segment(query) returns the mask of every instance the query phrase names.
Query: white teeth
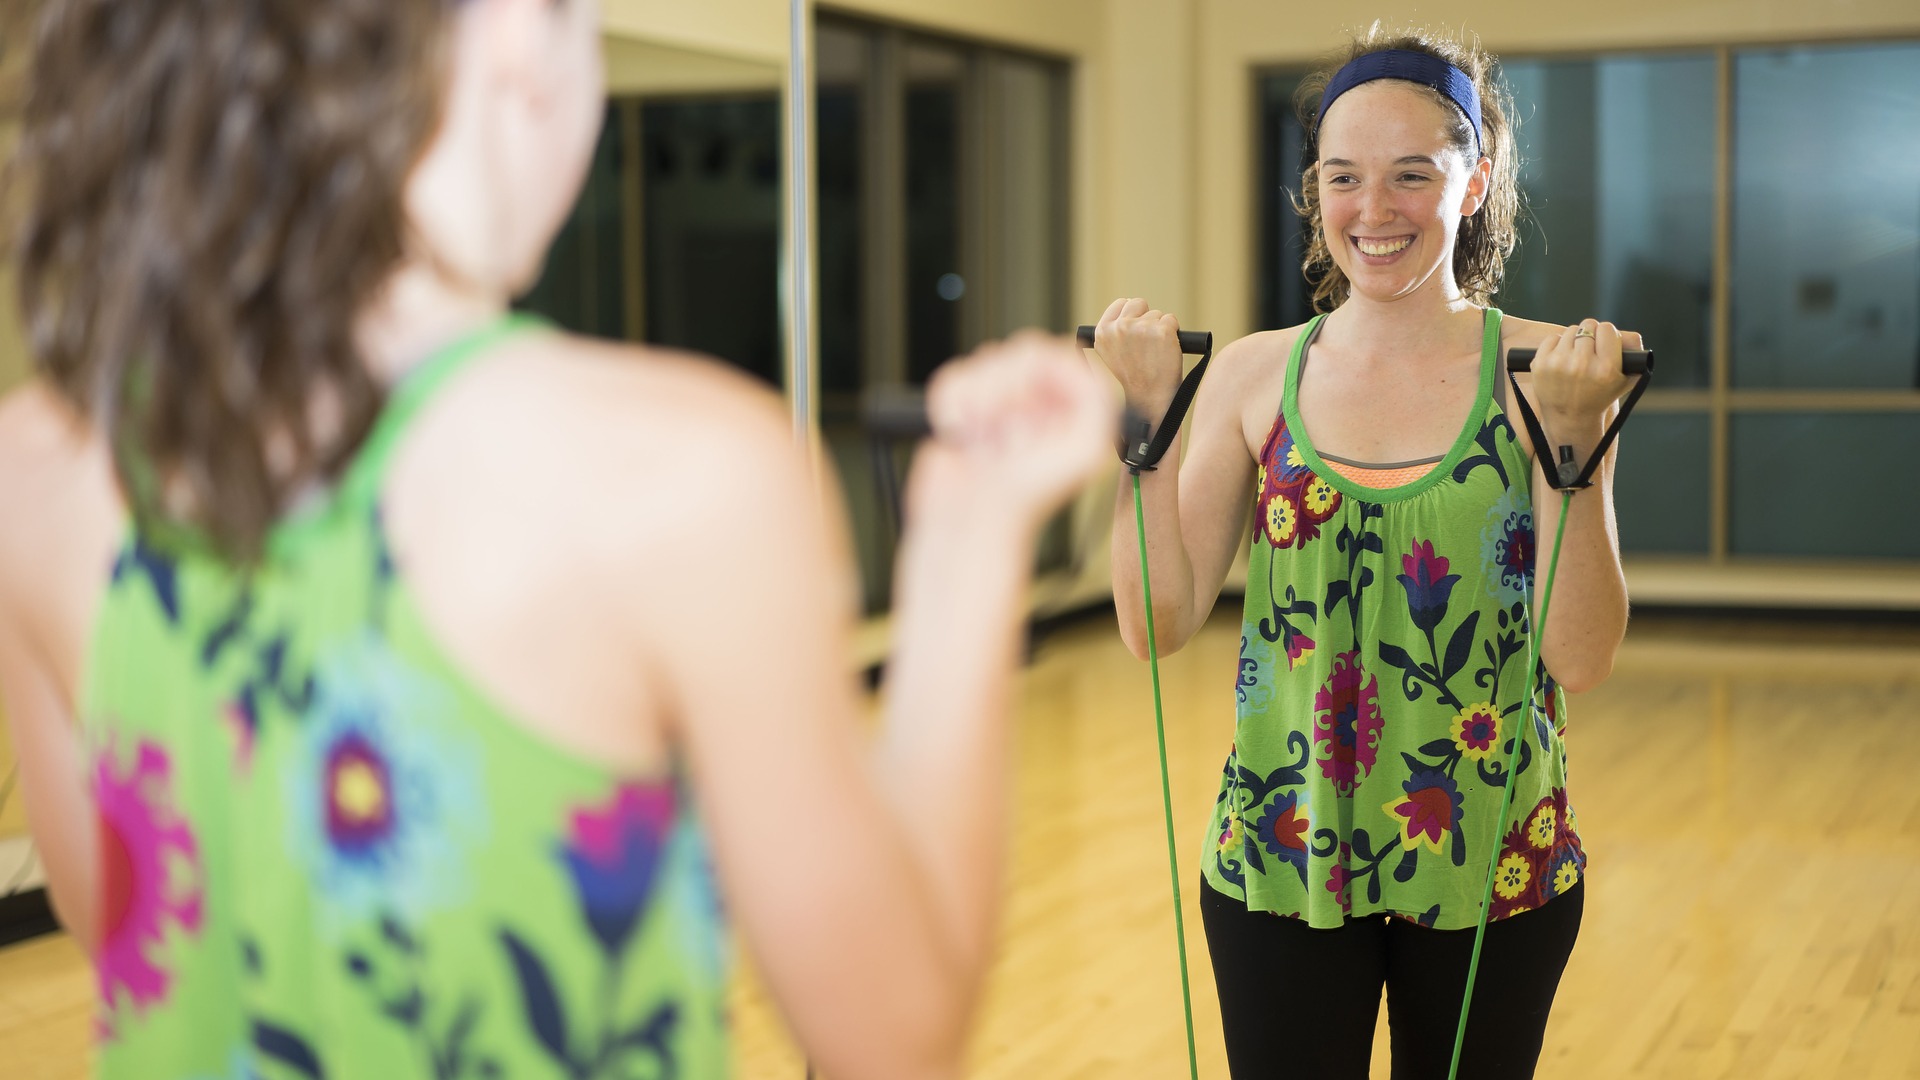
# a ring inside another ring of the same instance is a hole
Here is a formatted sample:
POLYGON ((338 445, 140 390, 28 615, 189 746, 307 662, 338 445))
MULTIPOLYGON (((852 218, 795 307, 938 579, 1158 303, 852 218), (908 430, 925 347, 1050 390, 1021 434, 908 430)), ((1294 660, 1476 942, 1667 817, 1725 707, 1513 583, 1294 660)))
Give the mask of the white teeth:
POLYGON ((1406 248, 1411 242, 1411 237, 1403 237, 1398 239, 1386 241, 1373 241, 1363 238, 1356 238, 1357 244, 1363 253, 1372 256, 1382 256, 1394 254, 1406 248))

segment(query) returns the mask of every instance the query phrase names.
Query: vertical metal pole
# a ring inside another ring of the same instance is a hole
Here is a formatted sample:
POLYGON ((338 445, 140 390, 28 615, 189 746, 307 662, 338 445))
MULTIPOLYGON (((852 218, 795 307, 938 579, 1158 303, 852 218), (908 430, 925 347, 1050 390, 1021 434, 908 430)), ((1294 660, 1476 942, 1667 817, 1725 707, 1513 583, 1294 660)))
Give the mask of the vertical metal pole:
POLYGON ((1725 566, 1731 555, 1731 500, 1734 496, 1731 457, 1731 343, 1732 207, 1732 158, 1734 151, 1733 111, 1734 73, 1730 48, 1717 49, 1713 267, 1711 302, 1712 338, 1710 349, 1710 562, 1725 566))
POLYGON ((813 85, 811 74, 811 0, 790 0, 790 36, 788 98, 788 222, 787 309, 788 355, 787 384, 793 409, 796 444, 804 448, 810 447, 815 406, 813 396, 813 283, 811 157, 813 142, 810 125, 813 85))
POLYGON ((640 101, 631 98, 620 101, 619 112, 623 152, 620 165, 620 185, 623 202, 623 263, 625 272, 624 335, 628 341, 639 342, 646 340, 646 270, 644 240, 645 193, 644 188, 642 109, 640 101))
MULTIPOLYGON (((812 401, 813 351, 813 260, 811 252, 811 135, 809 122, 812 104, 810 0, 790 0, 790 31, 788 97, 788 291, 788 387, 793 408, 795 444, 805 453, 811 452, 814 405, 812 401)), ((815 1078, 810 1060, 805 1067, 806 1080, 815 1078)))

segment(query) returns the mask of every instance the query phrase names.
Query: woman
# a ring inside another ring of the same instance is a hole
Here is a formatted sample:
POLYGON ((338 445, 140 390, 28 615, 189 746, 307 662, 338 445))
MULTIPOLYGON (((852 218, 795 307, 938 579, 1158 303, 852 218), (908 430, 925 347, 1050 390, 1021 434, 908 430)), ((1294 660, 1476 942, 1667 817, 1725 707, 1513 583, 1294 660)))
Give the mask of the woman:
MULTIPOLYGON (((1588 690, 1607 676, 1628 616, 1605 463, 1593 489, 1572 499, 1551 614, 1537 641, 1548 673, 1529 724, 1528 637, 1535 634, 1535 534, 1553 536, 1561 509, 1532 465, 1533 447, 1503 412, 1503 349, 1539 347, 1526 392, 1554 439, 1590 454, 1627 382, 1620 373, 1622 346, 1638 339, 1592 319, 1570 328, 1506 317, 1489 304, 1514 241, 1515 159, 1509 107, 1490 58, 1476 46, 1374 29, 1301 91, 1318 155, 1303 176, 1303 211, 1315 228, 1308 264, 1323 315, 1300 327, 1256 334, 1221 351, 1193 406, 1183 464, 1142 477, 1159 652, 1178 650, 1207 618, 1255 511, 1238 686, 1238 728, 1207 838, 1201 904, 1220 997, 1229 1061, 1235 1076, 1365 1077, 1382 984, 1387 991, 1395 1077, 1446 1076, 1489 859, 1500 850, 1489 929, 1459 1075, 1478 1078, 1531 1076, 1554 991, 1579 927, 1584 860, 1566 801, 1563 692, 1588 690), (1510 829, 1495 835, 1510 740, 1522 737, 1510 829)), ((1138 298, 1111 306, 1096 333, 1099 351, 1139 413, 1161 416, 1178 384, 1177 323, 1138 298)), ((1148 652, 1132 514, 1125 491, 1114 529, 1115 588, 1124 638, 1138 656, 1148 652)))
POLYGON ((886 721, 874 753, 857 737, 849 554, 775 399, 698 359, 573 338, 507 315, 578 192, 604 106, 594 0, 156 4, 77 0, 39 7, 20 157, 25 215, 19 270, 40 378, 0 403, 0 669, 31 820, 61 918, 97 960, 99 1074, 105 1076, 725 1076, 721 895, 801 1044, 834 1077, 952 1077, 988 958, 1002 846, 1004 718, 1029 553, 1040 522, 1101 460, 1114 420, 1106 389, 1071 348, 1031 339, 948 367, 930 391, 935 431, 912 477, 886 721))

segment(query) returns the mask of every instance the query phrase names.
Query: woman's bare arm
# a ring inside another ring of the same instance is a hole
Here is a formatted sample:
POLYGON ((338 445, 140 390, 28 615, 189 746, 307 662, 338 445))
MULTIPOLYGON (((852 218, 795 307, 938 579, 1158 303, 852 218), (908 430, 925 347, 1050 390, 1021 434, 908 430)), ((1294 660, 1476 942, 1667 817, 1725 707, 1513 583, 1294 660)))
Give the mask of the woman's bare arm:
POLYGON ((1079 358, 1057 345, 988 361, 989 371, 961 369, 933 394, 936 427, 952 434, 922 448, 911 482, 908 527, 897 566, 893 656, 877 745, 862 736, 851 664, 852 574, 837 498, 819 499, 779 417, 745 411, 715 419, 721 438, 686 455, 729 482, 713 484, 711 501, 685 507, 673 573, 633 597, 633 613, 687 749, 731 910, 792 1027, 826 1074, 845 1079, 955 1077, 986 966, 1000 889, 1007 769, 1006 713, 1025 610, 1023 599, 1039 523, 1105 455, 1113 420, 1104 390, 1079 358))

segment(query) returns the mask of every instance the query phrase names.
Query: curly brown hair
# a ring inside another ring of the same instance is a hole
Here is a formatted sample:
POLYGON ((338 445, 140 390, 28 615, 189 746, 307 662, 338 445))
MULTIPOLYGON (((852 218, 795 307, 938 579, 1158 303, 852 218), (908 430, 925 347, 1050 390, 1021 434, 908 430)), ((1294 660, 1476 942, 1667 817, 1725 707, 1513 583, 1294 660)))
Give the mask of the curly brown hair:
POLYGON ((238 560, 257 558, 269 528, 303 487, 335 479, 365 437, 384 399, 354 340, 356 320, 411 250, 403 189, 442 116, 452 0, 169 0, 62 0, 33 5, 29 55, 19 146, 8 184, 17 211, 18 291, 37 370, 111 440, 118 476, 140 526, 182 530, 238 560))
POLYGON ((1471 163, 1482 153, 1492 162, 1492 176, 1487 198, 1475 215, 1462 219, 1453 256, 1455 282, 1471 302, 1486 306, 1497 292, 1503 278, 1505 260, 1516 246, 1521 205, 1513 103, 1494 57, 1474 38, 1456 39, 1422 29, 1393 29, 1377 21, 1299 84, 1294 105, 1309 137, 1311 163, 1303 170, 1301 192, 1293 201, 1295 211, 1311 223, 1312 233, 1302 265, 1318 311, 1331 311, 1348 297, 1351 284, 1331 256, 1320 215, 1317 160, 1317 121, 1321 99, 1333 75, 1344 65, 1364 55, 1389 50, 1419 51, 1451 63, 1472 78, 1481 100, 1483 145, 1477 153, 1473 126, 1454 104, 1436 89, 1418 87, 1444 109, 1453 122, 1450 131, 1451 144, 1471 163))

